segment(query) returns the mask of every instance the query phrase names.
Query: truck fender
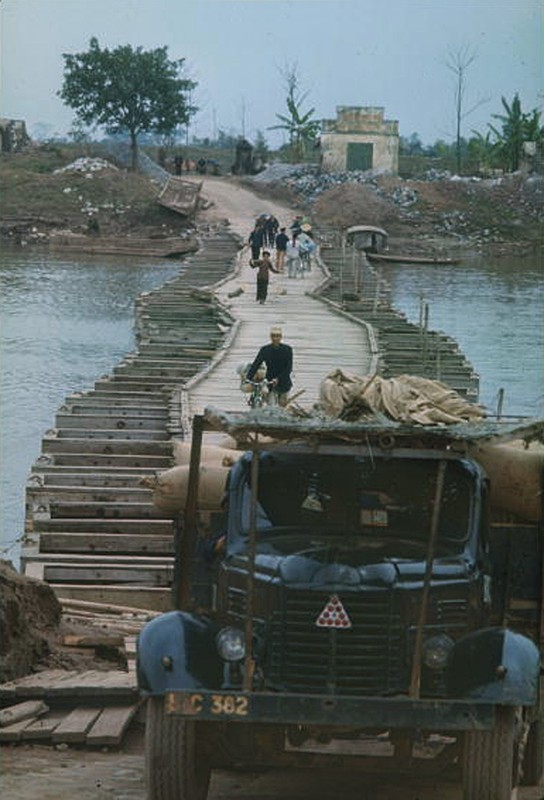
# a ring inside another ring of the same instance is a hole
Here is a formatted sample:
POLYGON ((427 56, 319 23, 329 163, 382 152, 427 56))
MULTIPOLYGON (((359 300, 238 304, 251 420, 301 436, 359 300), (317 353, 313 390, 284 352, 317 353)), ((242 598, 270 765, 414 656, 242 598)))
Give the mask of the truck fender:
POLYGON ((471 633, 457 642, 449 659, 446 677, 448 693, 451 697, 477 700, 506 705, 518 705, 532 706, 537 702, 540 667, 540 657, 538 649, 530 639, 522 635, 503 628, 488 628, 471 633))
POLYGON ((210 620, 180 611, 173 611, 164 614, 147 623, 138 637, 137 650, 137 664, 138 686, 145 692, 156 695, 172 690, 210 688, 221 688, 223 672, 223 663, 218 654, 215 644, 217 628, 210 620))

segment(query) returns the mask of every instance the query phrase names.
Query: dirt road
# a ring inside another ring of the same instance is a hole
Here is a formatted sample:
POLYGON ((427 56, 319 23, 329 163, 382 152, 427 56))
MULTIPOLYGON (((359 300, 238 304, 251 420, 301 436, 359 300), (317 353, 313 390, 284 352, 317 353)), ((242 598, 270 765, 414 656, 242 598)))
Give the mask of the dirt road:
POLYGON ((209 205, 205 211, 200 211, 198 215, 198 224, 212 223, 222 220, 228 220, 231 230, 241 236, 246 242, 258 216, 264 213, 276 216, 281 225, 289 226, 298 212, 286 205, 273 200, 261 198, 249 190, 227 179, 210 177, 200 178, 189 177, 188 180, 202 182, 201 196, 209 205))
MULTIPOLYGON (((43 746, 5 746, 0 749, 0 797, 4 800, 146 800, 142 733, 141 726, 135 726, 126 738, 122 752, 106 752, 72 749, 60 750, 43 746)), ((461 800, 461 791, 457 777, 453 775, 436 779, 399 778, 385 769, 382 775, 365 776, 335 772, 303 771, 256 773, 237 773, 217 772, 213 775, 209 800, 328 800, 450 800, 461 800)), ((542 788, 532 787, 518 791, 518 800, 542 800, 544 793, 542 788)))

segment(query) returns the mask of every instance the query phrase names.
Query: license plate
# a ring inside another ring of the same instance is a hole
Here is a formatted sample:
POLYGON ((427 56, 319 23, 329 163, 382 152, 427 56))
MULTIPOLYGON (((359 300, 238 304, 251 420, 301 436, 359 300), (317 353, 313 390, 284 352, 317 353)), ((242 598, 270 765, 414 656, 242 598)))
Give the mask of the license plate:
POLYGON ((245 717, 249 712, 249 699, 246 695, 223 694, 208 694, 196 693, 184 694, 170 693, 167 698, 166 711, 172 713, 181 713, 189 716, 210 715, 214 716, 245 717))

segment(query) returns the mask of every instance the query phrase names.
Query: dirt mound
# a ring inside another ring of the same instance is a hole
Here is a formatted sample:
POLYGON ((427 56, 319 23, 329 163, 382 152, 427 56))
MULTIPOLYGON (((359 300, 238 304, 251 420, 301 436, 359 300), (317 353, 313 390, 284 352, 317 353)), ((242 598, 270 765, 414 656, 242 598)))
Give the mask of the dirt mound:
POLYGON ((0 158, 0 179, 3 201, 0 213, 0 237, 21 244, 47 243, 48 235, 59 230, 70 230, 75 233, 111 236, 123 236, 133 234, 144 236, 154 233, 165 236, 176 235, 188 228, 187 221, 180 215, 159 205, 157 198, 159 187, 145 175, 123 170, 105 159, 84 157, 74 159, 74 150, 59 148, 49 149, 44 146, 25 153, 2 154, 0 158))
POLYGON ((355 224, 370 224, 386 228, 391 236, 399 239, 416 237, 421 244, 423 237, 447 237, 453 243, 479 249, 504 245, 504 252, 509 252, 508 247, 519 251, 542 245, 542 234, 544 183, 542 176, 530 176, 515 174, 493 179, 447 177, 425 180, 406 180, 391 176, 379 176, 366 183, 344 183, 326 190, 315 200, 314 211, 319 223, 342 228, 355 224))
POLYGON ((8 562, 0 561, 0 681, 6 681, 28 674, 36 664, 48 657, 51 651, 50 638, 59 624, 61 616, 61 607, 55 595, 48 585, 40 581, 27 578, 16 572, 8 562))
POLYGON ((391 224, 397 219, 398 215, 391 203, 377 195, 375 190, 371 187, 356 183, 336 186, 324 192, 316 201, 314 211, 317 219, 338 227, 343 228, 358 224, 365 224, 386 227, 391 224))
POLYGON ((44 669, 95 670, 126 669, 126 656, 121 648, 103 643, 95 647, 78 647, 65 643, 76 636, 99 636, 103 641, 105 634, 113 633, 110 629, 104 630, 99 619, 74 619, 62 612, 62 607, 52 589, 44 582, 27 577, 17 572, 8 561, 0 561, 0 684, 44 669))

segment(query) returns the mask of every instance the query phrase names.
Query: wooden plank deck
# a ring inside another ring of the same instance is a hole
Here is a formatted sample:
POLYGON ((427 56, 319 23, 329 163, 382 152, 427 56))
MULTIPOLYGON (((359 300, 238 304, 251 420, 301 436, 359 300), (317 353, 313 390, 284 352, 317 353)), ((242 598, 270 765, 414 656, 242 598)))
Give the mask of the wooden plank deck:
POLYGON ((69 394, 55 415, 55 426, 42 438, 42 453, 33 465, 26 490, 26 534, 21 563, 26 574, 47 581, 60 597, 102 601, 168 610, 171 606, 173 540, 171 515, 162 513, 154 504, 151 490, 140 485, 141 478, 173 465, 173 437, 180 435, 179 387, 210 361, 229 333, 234 321, 209 290, 200 289, 207 283, 213 284, 231 272, 240 241, 222 226, 204 237, 200 251, 184 264, 178 276, 152 292, 144 292, 136 299, 136 350, 127 354, 111 373, 96 380, 93 390, 69 394))
POLYGON ((262 306, 255 301, 255 274, 248 263, 248 254, 244 251, 240 258, 238 274, 218 288, 217 295, 239 322, 233 345, 215 369, 202 378, 198 377, 189 383, 189 416, 200 413, 207 404, 232 410, 243 410, 246 406, 246 399, 239 387, 238 367, 253 360, 260 346, 268 343, 270 326, 280 325, 284 331, 283 341, 294 348, 293 394, 304 390, 299 400, 305 407, 317 402, 320 382, 333 370, 340 367, 362 374, 370 372, 373 367, 374 356, 367 326, 336 312, 310 294, 323 280, 326 275, 317 262, 303 278, 289 279, 287 274, 272 275, 267 302, 262 306), (235 297, 228 296, 240 288, 245 291, 235 297))
MULTIPOLYGON (((253 360, 260 346, 268 343, 270 326, 280 325, 284 331, 283 341, 292 346, 294 351, 293 394, 303 390, 299 402, 305 406, 310 406, 317 401, 320 383, 330 371, 342 367, 363 375, 376 369, 377 354, 372 330, 364 321, 355 319, 318 299, 315 292, 326 280, 328 274, 321 260, 315 260, 311 270, 302 277, 289 279, 287 272, 271 275, 267 302, 261 306, 255 299, 256 280, 255 271, 249 266, 250 252, 246 245, 239 255, 236 272, 230 279, 224 280, 214 287, 215 295, 238 322, 233 344, 213 369, 192 379, 188 385, 188 405, 187 412, 189 420, 208 404, 232 410, 242 410, 247 407, 245 397, 239 388, 238 366, 253 360)), ((231 227, 245 242, 256 218, 238 213, 231 218, 231 227)), ((287 209, 256 199, 255 208, 264 206, 284 224, 288 224, 291 218, 287 209)), ((212 180, 204 182, 203 192, 212 191, 221 186, 212 180)))

